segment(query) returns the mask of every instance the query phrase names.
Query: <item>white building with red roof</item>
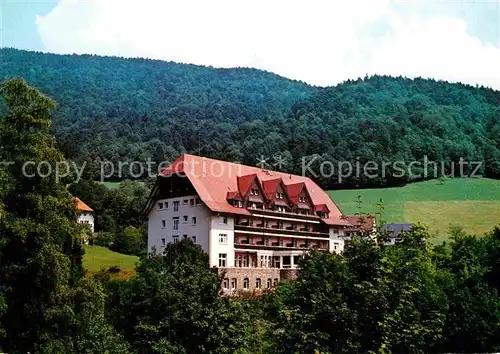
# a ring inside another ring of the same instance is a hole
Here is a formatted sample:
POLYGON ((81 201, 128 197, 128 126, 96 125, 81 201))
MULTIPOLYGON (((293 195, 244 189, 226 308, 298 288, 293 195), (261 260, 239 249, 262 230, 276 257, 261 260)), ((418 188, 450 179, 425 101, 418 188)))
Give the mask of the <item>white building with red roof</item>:
POLYGON ((184 238, 190 238, 208 253, 210 266, 224 269, 227 275, 222 286, 228 290, 256 290, 274 286, 280 280, 294 276, 300 256, 310 248, 340 253, 344 246, 344 229, 351 226, 329 196, 310 178, 185 154, 160 173, 145 210, 148 216, 148 248, 150 252, 162 253, 168 243, 175 243, 184 238))
POLYGON ((77 215, 77 223, 81 224, 88 225, 92 234, 94 231, 94 217, 93 213, 94 211, 90 207, 77 197, 73 197, 76 203, 77 215))

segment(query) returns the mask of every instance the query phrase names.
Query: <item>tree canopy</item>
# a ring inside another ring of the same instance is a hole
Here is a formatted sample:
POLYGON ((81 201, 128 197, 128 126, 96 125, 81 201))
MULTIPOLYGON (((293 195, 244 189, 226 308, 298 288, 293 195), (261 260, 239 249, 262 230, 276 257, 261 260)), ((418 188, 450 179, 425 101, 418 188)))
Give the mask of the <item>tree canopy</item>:
POLYGON ((79 353, 83 352, 96 353, 106 351, 110 353, 126 353, 127 346, 107 323, 104 314, 105 295, 100 284, 83 278, 82 258, 83 252, 79 228, 76 222, 76 206, 64 183, 57 180, 55 174, 41 175, 33 172, 32 168, 24 169, 25 162, 43 163, 53 168, 63 160, 63 155, 56 148, 50 130, 50 115, 55 103, 49 98, 28 85, 21 79, 13 79, 3 82, 0 92, 7 107, 7 112, 0 120, 0 161, 5 162, 0 168, 0 304, 0 348, 8 352, 79 353))

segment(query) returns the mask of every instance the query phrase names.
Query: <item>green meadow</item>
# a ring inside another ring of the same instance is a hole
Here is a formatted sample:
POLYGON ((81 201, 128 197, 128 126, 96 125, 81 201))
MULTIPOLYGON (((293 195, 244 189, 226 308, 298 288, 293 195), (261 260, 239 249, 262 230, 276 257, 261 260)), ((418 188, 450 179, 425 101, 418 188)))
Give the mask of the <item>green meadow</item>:
POLYGON ((352 215, 358 212, 373 214, 380 212, 378 205, 381 198, 383 207, 381 219, 387 222, 401 222, 420 223, 426 225, 437 236, 435 241, 439 242, 447 238, 451 226, 462 226, 467 233, 481 235, 489 231, 496 225, 500 224, 500 181, 483 178, 456 178, 458 179, 433 180, 409 184, 403 187, 398 187, 379 189, 333 190, 328 192, 344 214, 352 215), (357 202, 359 195, 361 203, 357 202))
POLYGON ((83 267, 91 274, 98 272, 102 269, 107 269, 114 266, 118 266, 122 272, 131 273, 135 268, 135 264, 139 261, 139 257, 114 252, 104 247, 98 246, 84 246, 85 252, 83 259, 83 267))

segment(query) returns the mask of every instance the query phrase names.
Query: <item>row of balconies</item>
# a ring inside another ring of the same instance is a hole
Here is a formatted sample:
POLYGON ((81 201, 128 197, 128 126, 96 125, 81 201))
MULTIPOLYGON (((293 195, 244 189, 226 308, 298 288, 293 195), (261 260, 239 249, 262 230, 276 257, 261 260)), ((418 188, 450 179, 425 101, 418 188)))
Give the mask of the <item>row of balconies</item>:
POLYGON ((249 207, 248 210, 252 212, 258 211, 257 212, 269 215, 284 216, 289 216, 313 220, 319 219, 320 217, 312 212, 306 209, 296 210, 292 211, 285 208, 278 210, 262 207, 255 207, 257 208, 249 207))
POLYGON ((284 239, 282 238, 263 236, 252 237, 240 236, 235 236, 235 245, 241 245, 259 247, 263 247, 296 248, 301 249, 310 248, 314 248, 322 250, 329 250, 329 243, 326 239, 325 241, 319 240, 312 240, 292 238, 288 237, 284 239))
POLYGON ((253 222, 248 221, 244 222, 237 222, 235 225, 235 229, 260 232, 264 229, 274 233, 283 234, 294 234, 296 235, 313 234, 316 236, 323 236, 328 237, 329 233, 319 227, 316 227, 311 224, 302 224, 286 222, 278 222, 274 220, 266 222, 261 220, 253 222))

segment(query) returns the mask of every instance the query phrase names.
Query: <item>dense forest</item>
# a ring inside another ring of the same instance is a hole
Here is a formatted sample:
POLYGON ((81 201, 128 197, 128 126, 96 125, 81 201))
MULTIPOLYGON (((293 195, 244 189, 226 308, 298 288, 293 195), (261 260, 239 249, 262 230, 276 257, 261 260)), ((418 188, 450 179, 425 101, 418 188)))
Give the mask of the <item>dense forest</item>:
MULTIPOLYGON (((500 93, 491 89, 431 80, 384 77, 377 76, 346 82, 326 89, 316 88, 269 73, 252 69, 220 69, 144 59, 126 59, 85 55, 55 55, 8 49, 0 49, 0 80, 18 75, 55 99, 58 105, 54 113, 54 132, 59 146, 68 158, 80 163, 87 162, 87 177, 97 177, 100 161, 145 161, 149 158, 159 161, 172 161, 181 151, 254 165, 262 155, 270 163, 269 167, 300 173, 305 162, 314 161, 310 170, 318 172, 322 162, 329 161, 330 170, 325 172, 326 178, 317 178, 324 187, 357 186, 394 184, 422 178, 421 169, 413 172, 416 176, 393 176, 395 169, 391 166, 378 169, 378 176, 374 178, 354 174, 340 179, 339 161, 384 163, 422 161, 426 158, 444 164, 444 172, 438 167, 438 173, 458 174, 458 167, 451 169, 459 160, 483 162, 478 173, 500 179, 500 93), (283 163, 278 166, 272 164, 278 156, 283 163)), ((475 167, 469 164, 463 172, 470 175, 475 167)))
MULTIPOLYGON (((31 168, 23 174, 24 161, 44 162, 53 168, 64 159, 51 134, 51 115, 56 103, 20 79, 4 81, 0 90, 6 112, 0 116, 0 161, 12 162, 0 166, 0 351, 11 353, 107 353, 111 354, 146 353, 176 354, 180 353, 295 354, 363 353, 496 352, 500 351, 500 227, 481 237, 469 236, 457 228, 448 244, 434 246, 427 230, 417 224, 397 245, 386 245, 388 235, 378 231, 374 238, 370 235, 353 236, 341 255, 312 251, 301 258, 297 281, 281 283, 257 297, 243 291, 230 298, 222 296, 221 285, 224 275, 208 267, 208 255, 188 239, 167 246, 164 254, 141 259, 132 278, 125 280, 117 278, 112 268, 85 278, 82 265, 84 226, 76 223, 76 204, 68 190, 68 180, 59 180, 53 173, 43 178, 31 168)), ((123 220, 140 224, 134 207, 144 196, 144 187, 126 181, 118 191, 100 197, 104 217, 97 221, 111 231, 123 220), (111 202, 122 204, 118 211, 108 206, 111 202)), ((95 182, 83 182, 71 187, 83 194, 100 187, 95 182)))

